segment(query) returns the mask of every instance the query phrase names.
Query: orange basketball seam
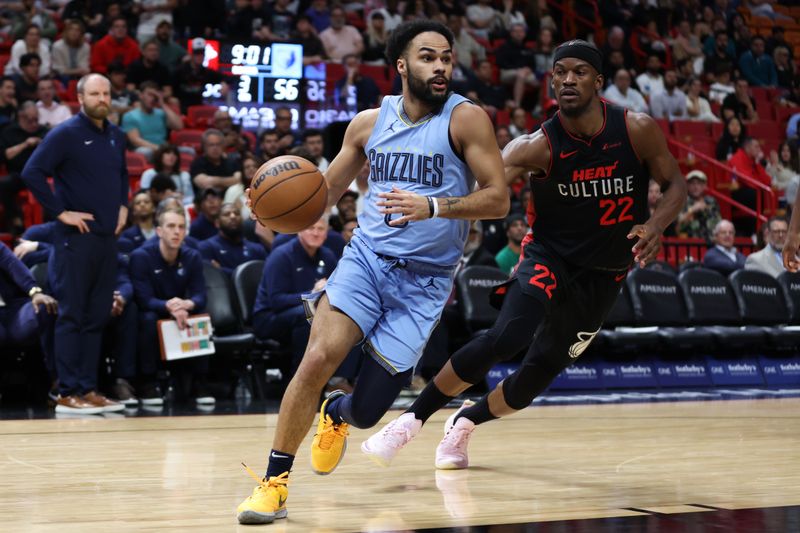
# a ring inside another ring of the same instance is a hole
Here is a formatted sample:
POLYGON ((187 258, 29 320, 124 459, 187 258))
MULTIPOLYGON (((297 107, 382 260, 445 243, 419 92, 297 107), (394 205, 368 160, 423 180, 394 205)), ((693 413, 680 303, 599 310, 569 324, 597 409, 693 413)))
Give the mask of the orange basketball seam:
MULTIPOLYGON (((297 173, 290 176, 284 178, 270 185, 266 190, 262 191, 259 195, 253 202, 253 207, 254 209, 259 200, 268 192, 272 189, 288 180, 304 175, 314 173, 321 173, 316 167, 315 169, 307 171, 297 173)), ((322 181, 324 182, 324 176, 322 181)))
MULTIPOLYGON (((324 179, 319 182, 318 188, 313 191, 313 193, 300 203, 296 205, 291 209, 287 211, 267 218, 265 217, 259 217, 260 219, 265 220, 272 220, 286 215, 300 208, 311 200, 319 191, 325 183, 324 179)), ((293 176, 294 177, 300 174, 293 176)))

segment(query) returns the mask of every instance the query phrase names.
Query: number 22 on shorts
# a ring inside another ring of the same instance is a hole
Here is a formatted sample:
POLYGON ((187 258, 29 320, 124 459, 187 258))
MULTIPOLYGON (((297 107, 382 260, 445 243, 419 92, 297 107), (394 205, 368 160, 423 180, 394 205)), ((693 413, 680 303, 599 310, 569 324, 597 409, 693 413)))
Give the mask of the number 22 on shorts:
POLYGON ((535 264, 534 269, 535 275, 530 278, 529 283, 530 284, 543 290, 547 294, 548 299, 552 299, 553 291, 557 286, 557 282, 555 276, 547 266, 542 264, 535 264))

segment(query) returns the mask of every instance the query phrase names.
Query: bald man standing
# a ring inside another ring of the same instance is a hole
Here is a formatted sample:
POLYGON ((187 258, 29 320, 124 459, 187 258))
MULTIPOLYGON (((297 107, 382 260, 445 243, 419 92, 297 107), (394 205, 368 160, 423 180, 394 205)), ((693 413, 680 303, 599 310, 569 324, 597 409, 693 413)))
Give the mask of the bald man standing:
POLYGON ((115 237, 123 228, 127 215, 128 177, 125 161, 125 134, 107 120, 110 109, 111 88, 109 80, 100 74, 89 74, 79 80, 77 89, 82 111, 53 129, 33 153, 23 170, 22 177, 38 201, 56 219, 50 283, 59 302, 59 312, 55 333, 55 355, 59 386, 59 396, 56 407, 58 413, 93 413, 121 410, 124 406, 105 397, 97 391, 97 376, 101 345, 101 335, 111 309, 117 269, 117 251, 115 237), (51 190, 46 180, 50 176, 54 177, 55 191, 51 190))

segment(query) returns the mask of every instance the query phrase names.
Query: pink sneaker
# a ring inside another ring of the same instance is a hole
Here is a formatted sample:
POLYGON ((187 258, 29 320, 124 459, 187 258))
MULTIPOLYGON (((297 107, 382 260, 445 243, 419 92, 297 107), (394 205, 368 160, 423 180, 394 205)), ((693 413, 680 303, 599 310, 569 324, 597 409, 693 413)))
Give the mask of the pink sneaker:
POLYGON ((415 437, 422 427, 422 421, 416 419, 413 413, 406 413, 388 423, 384 428, 370 437, 362 443, 361 448, 362 452, 379 465, 387 468, 398 451, 406 445, 415 437))
POLYGON ((453 423, 459 412, 474 403, 466 399, 461 408, 448 418, 445 424, 445 435, 436 450, 435 466, 437 469, 450 470, 468 468, 468 460, 467 449, 470 437, 475 428, 475 424, 463 416, 453 423))

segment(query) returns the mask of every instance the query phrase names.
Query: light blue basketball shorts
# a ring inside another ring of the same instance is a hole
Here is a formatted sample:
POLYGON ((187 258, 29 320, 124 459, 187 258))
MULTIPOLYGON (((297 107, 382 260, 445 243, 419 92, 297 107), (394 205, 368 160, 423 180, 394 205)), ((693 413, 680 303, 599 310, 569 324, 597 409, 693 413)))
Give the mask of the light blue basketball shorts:
POLYGON ((331 306, 346 314, 359 326, 364 337, 364 349, 380 364, 393 375, 414 367, 419 360, 430 336, 438 321, 451 292, 453 280, 453 268, 382 256, 375 253, 358 237, 354 236, 345 250, 342 258, 328 280, 325 290, 331 306))

